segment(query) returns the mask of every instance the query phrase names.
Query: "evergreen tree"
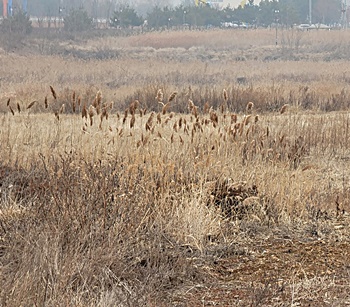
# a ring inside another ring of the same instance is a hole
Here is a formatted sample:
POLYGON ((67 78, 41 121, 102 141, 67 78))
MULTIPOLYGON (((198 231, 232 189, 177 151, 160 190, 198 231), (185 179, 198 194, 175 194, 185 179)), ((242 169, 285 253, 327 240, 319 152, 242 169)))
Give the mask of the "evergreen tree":
POLYGON ((69 13, 64 19, 64 29, 69 32, 80 32, 90 30, 93 28, 93 22, 92 18, 89 17, 87 13, 84 9, 72 9, 69 13))
POLYGON ((143 22, 143 21, 141 17, 137 15, 135 9, 130 7, 131 6, 125 5, 127 6, 122 6, 118 9, 120 10, 115 11, 112 18, 111 19, 111 25, 114 27, 121 27, 140 26, 143 22))
POLYGON ((24 35, 24 36, 31 33, 32 31, 32 24, 27 15, 22 11, 17 11, 14 15, 3 20, 3 21, 0 28, 1 32, 9 34, 17 34, 24 35))

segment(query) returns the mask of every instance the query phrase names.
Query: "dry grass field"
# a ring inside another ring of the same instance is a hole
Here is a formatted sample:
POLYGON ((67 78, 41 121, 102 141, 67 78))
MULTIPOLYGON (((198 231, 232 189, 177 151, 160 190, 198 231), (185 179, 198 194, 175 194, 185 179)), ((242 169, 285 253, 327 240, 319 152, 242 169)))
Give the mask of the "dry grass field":
POLYGON ((274 46, 275 30, 230 31, 229 30, 147 33, 135 36, 98 39, 54 40, 32 37, 22 49, 14 52, 0 52, 0 306, 350 306, 350 177, 349 50, 347 40, 350 34, 344 31, 314 32, 279 31, 279 46, 274 46))

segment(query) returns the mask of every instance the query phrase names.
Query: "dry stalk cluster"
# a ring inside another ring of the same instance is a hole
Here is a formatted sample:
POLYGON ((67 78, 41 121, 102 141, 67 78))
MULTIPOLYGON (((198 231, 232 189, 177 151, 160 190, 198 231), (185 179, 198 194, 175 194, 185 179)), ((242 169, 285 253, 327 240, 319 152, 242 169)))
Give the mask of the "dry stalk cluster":
MULTIPOLYGON (((346 217, 349 193, 345 186, 346 173, 340 178, 338 170, 325 179, 324 173, 346 159, 348 154, 350 118, 347 114, 326 115, 294 115, 289 105, 283 104, 271 114, 259 112, 257 100, 247 100, 238 112, 231 109, 232 93, 227 89, 219 94, 217 107, 208 100, 202 106, 191 88, 184 97, 180 91, 155 90, 152 94, 153 107, 149 109, 143 99, 132 99, 122 113, 114 111, 111 104, 105 101, 100 91, 96 91, 90 100, 79 100, 77 92, 71 92, 64 109, 56 115, 52 103, 63 95, 50 88, 51 94, 43 103, 53 115, 35 114, 31 116, 18 116, 10 99, 7 107, 12 106, 15 116, 10 113, 0 117, 3 162, 0 168, 1 195, 0 212, 0 301, 2 305, 95 306, 116 302, 121 306, 162 305, 174 299, 168 290, 216 281, 211 272, 207 272, 206 263, 214 263, 225 257, 250 255, 250 251, 241 251, 237 245, 251 242, 261 229, 278 232, 301 225, 311 234, 322 234, 329 221, 342 222, 346 217), (174 113, 181 102, 184 113, 174 113), (318 165, 309 161, 315 156, 319 157, 318 165)), ((35 102, 31 108, 39 107, 41 102, 35 102)))
POLYGON ((223 213, 226 218, 236 218, 241 219, 250 215, 261 206, 261 200, 258 195, 258 190, 256 186, 248 186, 246 182, 234 182, 229 178, 224 180, 218 180, 212 185, 214 185, 209 191, 209 204, 220 207, 223 213))

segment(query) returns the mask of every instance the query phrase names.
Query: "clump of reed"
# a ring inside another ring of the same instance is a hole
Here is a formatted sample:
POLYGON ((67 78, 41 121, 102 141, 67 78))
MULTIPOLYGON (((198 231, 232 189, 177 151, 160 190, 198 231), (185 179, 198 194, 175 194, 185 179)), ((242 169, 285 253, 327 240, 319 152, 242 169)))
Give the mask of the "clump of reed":
POLYGON ((112 294, 130 305, 147 304, 151 299, 159 305, 172 299, 174 290, 207 281, 209 277, 195 263, 208 261, 208 255, 231 242, 242 244, 253 241, 256 234, 266 235, 265 231, 280 231, 302 225, 321 225, 327 219, 343 217, 348 197, 347 189, 342 189, 344 181, 334 173, 331 177, 323 176, 328 167, 341 163, 338 157, 347 155, 349 118, 347 114, 294 114, 293 107, 278 106, 269 113, 261 112, 259 101, 245 100, 237 111, 232 108, 234 96, 227 86, 227 98, 222 90, 217 90, 219 104, 198 97, 195 89, 171 91, 155 88, 149 103, 135 96, 121 112, 98 89, 86 100, 79 91, 56 91, 51 87, 44 101, 37 98, 29 110, 42 107, 44 113, 22 116, 26 109, 22 106, 20 115, 11 98, 6 104, 16 115, 1 115, 2 128, 0 136, 3 145, 0 150, 7 167, 0 167, 1 199, 8 201, 7 206, 24 209, 18 215, 16 210, 6 210, 6 216, 0 214, 0 235, 4 248, 3 257, 5 282, 0 289, 0 297, 7 305, 40 303, 56 305, 63 301, 65 305, 72 305, 76 299, 86 305, 97 305, 102 295, 112 294), (222 102, 227 102, 227 109, 219 107, 222 102), (180 104, 183 112, 175 113, 180 104), (58 115, 57 121, 53 115, 56 110, 58 115))

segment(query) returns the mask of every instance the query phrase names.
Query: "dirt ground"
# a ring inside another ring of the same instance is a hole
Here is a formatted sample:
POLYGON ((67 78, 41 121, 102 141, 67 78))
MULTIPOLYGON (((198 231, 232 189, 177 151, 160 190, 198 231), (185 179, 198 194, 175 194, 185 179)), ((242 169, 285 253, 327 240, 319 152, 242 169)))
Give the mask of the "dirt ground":
POLYGON ((218 253, 205 263, 197 264, 199 269, 207 277, 204 283, 189 287, 177 295, 180 299, 174 300, 173 305, 180 306, 350 306, 350 244, 347 232, 350 220, 348 216, 344 216, 339 219, 330 222, 322 226, 324 232, 309 228, 301 238, 301 233, 296 233, 290 236, 281 231, 277 231, 265 236, 259 234, 248 243, 233 247, 230 253, 222 257, 218 253))

